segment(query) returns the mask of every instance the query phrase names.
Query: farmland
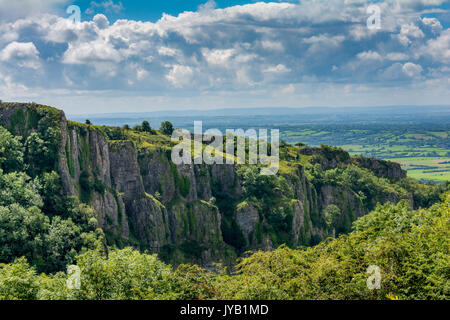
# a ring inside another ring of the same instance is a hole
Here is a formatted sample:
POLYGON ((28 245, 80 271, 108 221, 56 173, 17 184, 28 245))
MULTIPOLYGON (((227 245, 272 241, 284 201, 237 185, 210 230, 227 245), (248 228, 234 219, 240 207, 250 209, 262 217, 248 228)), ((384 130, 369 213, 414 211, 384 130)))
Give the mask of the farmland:
MULTIPOLYGON (((169 120, 178 128, 185 128, 192 132, 194 121, 202 121, 204 130, 216 128, 223 132, 227 129, 259 129, 279 129, 281 138, 288 143, 294 144, 300 142, 313 146, 327 145, 340 147, 352 154, 396 161, 402 164, 403 168, 408 170, 408 175, 414 178, 429 181, 450 181, 450 106, 409 107, 338 108, 305 108, 301 109, 281 108, 239 109, 176 112, 172 111, 135 114, 130 113, 97 115, 88 116, 96 124, 119 126, 140 124, 144 120, 148 120, 156 129, 162 121, 169 120)), ((87 116, 73 118, 74 120, 83 121, 87 116)))
POLYGON ((345 125, 329 130, 322 128, 313 128, 284 131, 284 137, 287 142, 302 141, 313 145, 332 144, 341 147, 353 155, 361 155, 394 161, 400 163, 404 169, 408 171, 409 176, 420 180, 435 181, 450 181, 450 159, 449 132, 443 128, 439 131, 428 131, 426 126, 416 124, 412 126, 401 125, 388 129, 373 125, 361 125, 361 129, 352 129, 345 125))

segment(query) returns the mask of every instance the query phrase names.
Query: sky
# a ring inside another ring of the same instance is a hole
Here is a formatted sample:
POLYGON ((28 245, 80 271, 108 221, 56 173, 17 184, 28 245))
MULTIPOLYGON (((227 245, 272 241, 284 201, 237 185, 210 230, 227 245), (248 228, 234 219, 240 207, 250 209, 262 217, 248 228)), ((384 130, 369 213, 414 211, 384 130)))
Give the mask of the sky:
POLYGON ((177 1, 98 0, 94 1, 40 0, 0 0, 0 99, 4 101, 32 101, 53 106, 73 114, 252 107, 368 106, 397 105, 435 105, 448 104, 450 100, 450 0, 317 0, 260 2, 232 0, 200 1, 191 0, 177 1), (368 28, 367 21, 373 13, 366 10, 374 4, 380 9, 380 29, 368 28), (66 10, 71 5, 79 6, 81 20, 75 23, 66 10))

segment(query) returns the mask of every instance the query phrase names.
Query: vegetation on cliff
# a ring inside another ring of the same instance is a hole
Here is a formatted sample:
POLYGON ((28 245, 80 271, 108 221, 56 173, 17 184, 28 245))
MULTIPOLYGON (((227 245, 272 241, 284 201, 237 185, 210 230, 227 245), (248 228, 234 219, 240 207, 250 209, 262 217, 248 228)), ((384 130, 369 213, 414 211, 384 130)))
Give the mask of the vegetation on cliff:
POLYGON ((0 299, 19 299, 245 299, 385 298, 388 293, 405 298, 442 298, 448 296, 448 195, 441 204, 435 204, 449 187, 449 183, 427 184, 408 178, 396 164, 373 159, 353 158, 343 150, 326 146, 319 148, 283 144, 280 151, 280 173, 275 176, 260 176, 258 166, 175 166, 169 159, 173 145, 168 134, 174 129, 167 123, 162 124, 163 132, 153 130, 148 122, 135 129, 98 126, 65 121, 64 113, 52 108, 33 104, 2 103, 0 109, 0 264, 0 299), (364 269, 373 264, 379 265, 385 276, 382 291, 366 291, 364 269), (82 270, 82 289, 74 291, 67 288, 65 270, 74 263, 82 270), (248 250, 257 252, 244 258, 236 265, 235 258, 248 250), (232 266, 227 270, 213 265, 214 261, 232 266), (213 274, 193 264, 199 264, 218 271, 213 274), (413 248, 414 238, 422 244, 413 248))
POLYGON ((448 299, 450 294, 449 288, 450 268, 450 194, 446 194, 442 201, 428 209, 412 210, 405 200, 396 205, 388 204, 378 206, 373 212, 354 223, 353 232, 335 239, 329 239, 312 248, 292 249, 284 246, 269 252, 260 251, 249 254, 241 260, 233 273, 226 270, 212 273, 195 265, 181 265, 174 269, 159 260, 156 255, 141 253, 131 248, 106 250, 90 250, 76 257, 76 264, 81 269, 80 289, 68 289, 66 284, 69 277, 64 271, 50 275, 40 274, 22 258, 16 259, 12 264, 0 264, 0 299, 188 299, 258 299, 448 299), (380 267, 381 289, 370 290, 367 285, 367 268, 372 265, 380 267))

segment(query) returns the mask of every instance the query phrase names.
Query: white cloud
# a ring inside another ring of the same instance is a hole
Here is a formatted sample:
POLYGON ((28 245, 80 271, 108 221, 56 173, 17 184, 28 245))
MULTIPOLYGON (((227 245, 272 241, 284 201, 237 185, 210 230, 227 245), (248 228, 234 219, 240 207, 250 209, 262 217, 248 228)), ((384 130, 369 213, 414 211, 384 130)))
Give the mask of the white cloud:
POLYGON ((357 55, 358 58, 362 60, 379 60, 379 61, 383 60, 383 59, 380 54, 374 51, 365 51, 367 52, 362 52, 358 54, 357 55))
POLYGON ((222 65, 226 68, 226 65, 230 59, 235 53, 235 49, 227 49, 221 50, 217 49, 213 50, 208 49, 204 49, 203 48, 202 53, 208 63, 214 65, 222 65))
POLYGON ((63 62, 67 64, 85 64, 89 65, 98 63, 99 62, 107 62, 116 63, 120 62, 122 58, 118 51, 114 49, 111 45, 100 42, 89 42, 79 45, 70 45, 67 51, 65 52, 63 62))
POLYGON ((46 13, 51 12, 53 7, 56 5, 60 5, 67 4, 71 2, 70 0, 0 0, 0 21, 13 21, 19 18, 42 13, 46 13))
POLYGON ((280 51, 280 52, 284 50, 282 43, 276 41, 272 41, 264 40, 261 43, 262 47, 267 50, 280 51))
POLYGON ((399 61, 406 60, 410 57, 407 54, 399 52, 390 52, 392 53, 388 53, 386 56, 387 59, 393 61, 399 61))
POLYGON ((431 18, 424 17, 422 20, 423 24, 431 28, 431 30, 435 33, 439 33, 443 28, 439 20, 435 18, 431 18))
POLYGON ((171 70, 166 76, 166 79, 176 87, 180 88, 189 84, 193 76, 193 72, 192 68, 188 66, 178 65, 174 65, 171 70))
POLYGON ((295 86, 293 84, 289 84, 289 85, 285 87, 280 91, 284 94, 293 94, 295 91, 295 86))
POLYGON ((139 68, 138 68, 136 72, 136 77, 138 80, 142 80, 146 78, 149 74, 147 70, 139 68))
POLYGON ((0 53, 0 60, 11 63, 20 67, 25 67, 35 69, 39 68, 40 64, 39 59, 39 52, 35 46, 32 42, 23 43, 17 42, 12 42, 5 47, 0 53))
POLYGON ((399 4, 408 7, 417 7, 434 6, 438 6, 448 1, 449 0, 396 0, 399 4))
POLYGON ((97 26, 100 29, 104 29, 108 27, 110 23, 106 16, 102 14, 98 14, 94 16, 93 21, 97 26))
POLYGON ((418 26, 411 23, 411 24, 402 25, 400 34, 415 38, 422 38, 424 37, 424 33, 422 31, 418 26))
POLYGON ((419 76, 422 72, 423 70, 421 66, 410 62, 408 62, 403 65, 402 70, 405 74, 412 78, 415 77, 419 76))
POLYGON ((164 56, 175 56, 177 53, 178 52, 174 49, 167 47, 161 47, 157 49, 159 50, 158 51, 159 55, 164 56))
MULTIPOLYGON (((304 88, 303 84, 310 83, 318 87, 322 84, 337 83, 348 86, 348 93, 354 95, 358 88, 407 87, 419 80, 437 80, 448 77, 450 58, 450 35, 437 18, 420 18, 420 11, 414 11, 411 0, 406 9, 399 8, 391 1, 379 2, 383 13, 382 30, 367 30, 366 1, 317 0, 298 3, 268 3, 260 2, 216 10, 212 3, 196 12, 185 12, 176 17, 165 14, 157 23, 121 19, 111 24, 102 13, 75 25, 60 17, 51 14, 32 16, 11 22, 0 21, 0 72, 12 82, 31 88, 46 87, 59 90, 82 90, 87 92, 110 91, 132 91, 134 95, 193 95, 206 92, 221 92, 231 95, 236 92, 241 96, 252 95, 256 92, 289 92, 294 88, 293 94, 307 94, 310 99, 314 93, 301 93, 299 88, 304 88), (24 75, 16 66, 30 67, 41 72, 40 79, 48 79, 45 83, 24 75)), ((319 91, 314 90, 319 101, 324 98, 319 91)))
POLYGON ((427 44, 423 47, 423 53, 431 57, 438 62, 444 63, 446 64, 450 64, 450 29, 446 29, 438 38, 428 40, 427 44))
POLYGON ((264 72, 269 73, 273 73, 280 74, 292 71, 284 65, 283 64, 279 64, 275 66, 271 66, 265 69, 264 72))

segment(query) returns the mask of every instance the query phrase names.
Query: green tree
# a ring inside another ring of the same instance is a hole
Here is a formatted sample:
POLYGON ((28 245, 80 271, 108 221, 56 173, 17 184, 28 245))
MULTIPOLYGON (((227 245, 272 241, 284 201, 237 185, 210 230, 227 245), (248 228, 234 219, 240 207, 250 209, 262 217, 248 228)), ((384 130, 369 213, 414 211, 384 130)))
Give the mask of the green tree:
POLYGON ((151 127, 148 121, 143 121, 142 124, 142 131, 145 132, 151 132, 151 127))
POLYGON ((35 270, 29 266, 25 258, 21 258, 16 260, 13 264, 5 265, 0 264, 0 300, 36 300, 39 289, 39 284, 38 277, 35 270))
POLYGON ((24 158, 24 148, 21 142, 21 137, 17 136, 13 136, 9 131, 4 128, 0 126, 0 168, 7 172, 18 171, 23 170, 24 158))
POLYGON ((50 215, 61 215, 66 211, 65 202, 62 192, 62 186, 60 177, 58 173, 54 171, 43 173, 38 179, 41 189, 40 193, 43 200, 44 205, 42 209, 45 214, 50 215))
POLYGON ((131 248, 126 248, 122 250, 111 250, 107 256, 98 250, 89 251, 79 256, 77 265, 81 268, 81 279, 82 287, 79 294, 81 298, 101 300, 108 299, 154 299, 163 294, 169 294, 170 290, 170 283, 168 278, 171 272, 170 267, 159 261, 155 255, 142 254, 131 248))
POLYGON ((17 204, 25 208, 36 207, 40 208, 43 206, 43 202, 38 192, 40 188, 39 182, 31 180, 29 176, 24 173, 18 173, 16 172, 4 174, 0 168, 0 206, 6 207, 15 204, 17 204))
POLYGON ((46 263, 43 267, 45 271, 52 272, 65 269, 66 266, 73 263, 77 254, 77 249, 79 250, 82 246, 81 228, 73 223, 71 219, 66 220, 60 219, 62 218, 57 216, 52 219, 51 224, 44 238, 46 263))
POLYGON ((29 260, 41 264, 43 259, 43 251, 45 244, 44 236, 49 227, 49 219, 36 207, 31 207, 26 209, 17 204, 13 204, 7 207, 0 206, 0 262, 11 262, 17 257, 26 256, 29 260))
POLYGON ((168 121, 165 121, 161 123, 160 131, 164 134, 167 135, 172 135, 174 128, 172 123, 168 121))
POLYGON ((25 156, 26 162, 30 165, 29 172, 33 176, 38 174, 48 169, 53 169, 53 162, 49 160, 55 157, 54 151, 49 147, 49 142, 42 139, 39 133, 33 132, 26 140, 25 145, 26 149, 25 156))
POLYGON ((341 210, 340 209, 337 205, 333 204, 330 204, 325 208, 323 213, 325 218, 325 221, 329 229, 331 229, 336 225, 337 221, 341 214, 341 210))

